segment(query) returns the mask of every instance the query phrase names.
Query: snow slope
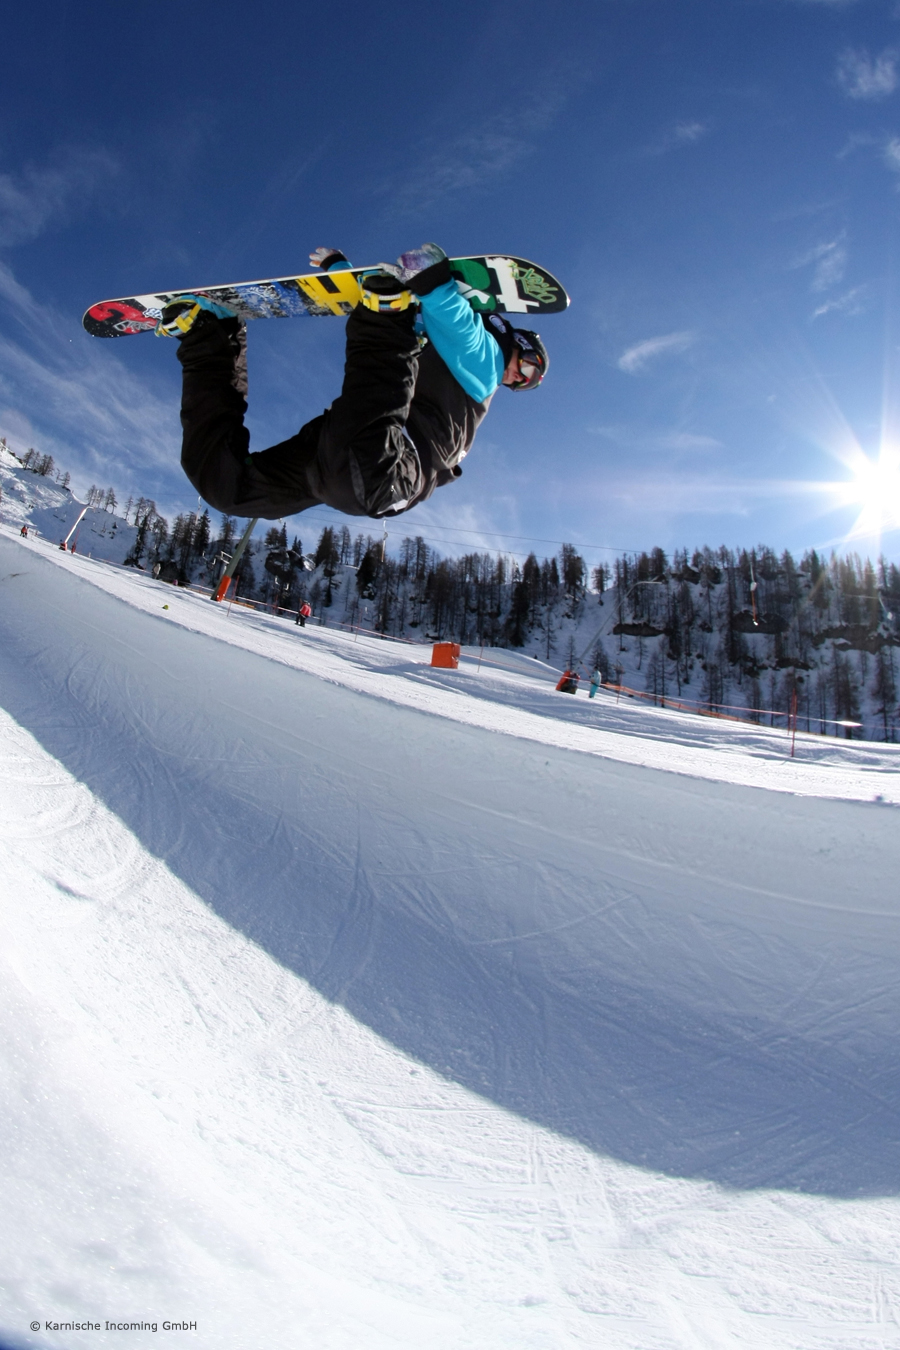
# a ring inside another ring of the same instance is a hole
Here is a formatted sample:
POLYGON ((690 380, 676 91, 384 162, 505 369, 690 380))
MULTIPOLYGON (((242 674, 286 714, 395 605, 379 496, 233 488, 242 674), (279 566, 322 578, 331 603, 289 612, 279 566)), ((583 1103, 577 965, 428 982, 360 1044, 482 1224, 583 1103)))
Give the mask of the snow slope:
POLYGON ((523 662, 433 672, 422 649, 294 626, 209 601, 0 531, 0 837, 4 944, 0 1331, 16 1345, 156 1345, 164 1319, 197 1321, 196 1330, 164 1334, 172 1346, 455 1347, 900 1347, 898 1068, 897 748, 801 738, 793 761, 782 733, 556 693, 523 662), (101 1331, 28 1332, 47 1319, 101 1322, 101 1331), (104 1320, 157 1321, 159 1332, 105 1331, 104 1320))
POLYGON ((79 553, 122 564, 134 542, 137 530, 121 517, 97 507, 88 508, 81 522, 77 524, 84 508, 68 488, 63 488, 52 479, 24 468, 17 456, 0 444, 0 517, 6 527, 15 527, 16 535, 23 524, 28 525, 31 534, 57 546, 78 525, 73 540, 79 553))

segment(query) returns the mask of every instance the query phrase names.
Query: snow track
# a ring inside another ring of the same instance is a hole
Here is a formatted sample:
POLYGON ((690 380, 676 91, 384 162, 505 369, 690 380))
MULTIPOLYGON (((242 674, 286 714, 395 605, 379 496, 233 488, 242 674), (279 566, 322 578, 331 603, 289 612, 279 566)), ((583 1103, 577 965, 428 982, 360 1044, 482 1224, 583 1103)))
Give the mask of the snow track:
POLYGON ((785 760, 783 737, 672 714, 563 698, 525 675, 430 672, 414 650, 227 612, 167 587, 0 536, 0 701, 5 709, 0 787, 4 945, 3 1191, 8 1201, 0 1329, 23 1345, 156 1345, 144 1332, 28 1333, 31 1319, 196 1319, 197 1332, 167 1334, 171 1345, 363 1347, 792 1347, 900 1346, 897 1219, 900 1160, 898 812, 896 748, 805 742, 800 763, 785 760))

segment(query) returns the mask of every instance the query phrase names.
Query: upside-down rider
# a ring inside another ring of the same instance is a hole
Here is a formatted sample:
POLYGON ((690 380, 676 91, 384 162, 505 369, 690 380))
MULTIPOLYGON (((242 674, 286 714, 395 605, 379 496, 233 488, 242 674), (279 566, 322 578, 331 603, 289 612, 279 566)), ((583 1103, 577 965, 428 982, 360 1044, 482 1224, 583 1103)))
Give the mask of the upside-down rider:
MULTIPOLYGON (((180 338, 178 356, 183 368, 182 420, 183 434, 182 465, 191 483, 209 505, 227 514, 277 520, 323 503, 349 515, 379 518, 404 513, 461 474, 461 466, 497 388, 534 389, 549 367, 546 350, 537 333, 514 328, 501 314, 476 314, 452 281, 448 257, 435 244, 426 244, 360 277, 362 301, 347 318, 344 382, 339 398, 292 437, 263 451, 251 453, 244 418, 247 408, 246 325, 230 311, 200 295, 182 295, 163 309, 156 333, 180 338)), ((319 248, 310 255, 311 264, 327 271, 350 268, 347 258, 337 249, 319 248)))

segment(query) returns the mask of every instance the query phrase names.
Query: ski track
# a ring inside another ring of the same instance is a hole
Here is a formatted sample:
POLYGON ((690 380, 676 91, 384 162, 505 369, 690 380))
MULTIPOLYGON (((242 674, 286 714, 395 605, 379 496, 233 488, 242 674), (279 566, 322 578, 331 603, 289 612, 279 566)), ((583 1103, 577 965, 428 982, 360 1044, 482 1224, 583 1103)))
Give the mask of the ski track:
POLYGON ((870 1350, 900 1347, 898 988, 897 747, 798 738, 799 760, 788 760, 784 734, 553 692, 541 678, 509 671, 432 672, 416 649, 217 608, 195 596, 0 532, 0 843, 3 978, 0 1333, 16 1346, 148 1346, 155 1334, 28 1332, 31 1319, 195 1320, 197 1332, 164 1334, 171 1346, 244 1347, 608 1347, 612 1350, 870 1350))

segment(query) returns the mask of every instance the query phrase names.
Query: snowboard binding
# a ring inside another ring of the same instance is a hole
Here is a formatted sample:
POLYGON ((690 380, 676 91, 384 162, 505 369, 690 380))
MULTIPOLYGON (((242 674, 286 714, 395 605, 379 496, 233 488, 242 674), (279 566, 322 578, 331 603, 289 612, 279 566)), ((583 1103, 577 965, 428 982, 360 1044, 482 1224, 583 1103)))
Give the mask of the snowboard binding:
POLYGON ((157 336, 166 336, 180 339, 197 326, 202 316, 217 319, 236 318, 235 312, 200 295, 186 294, 164 306, 154 331, 157 336))
POLYGON ((404 288, 403 283, 394 276, 379 269, 375 269, 358 275, 357 279, 360 290, 360 302, 363 307, 376 312, 402 312, 419 304, 418 298, 410 291, 404 288))

